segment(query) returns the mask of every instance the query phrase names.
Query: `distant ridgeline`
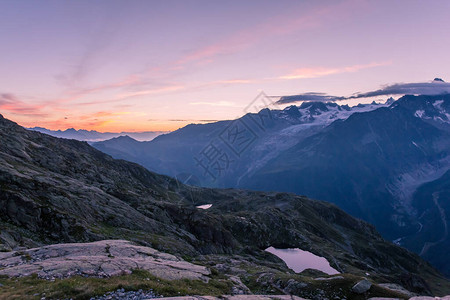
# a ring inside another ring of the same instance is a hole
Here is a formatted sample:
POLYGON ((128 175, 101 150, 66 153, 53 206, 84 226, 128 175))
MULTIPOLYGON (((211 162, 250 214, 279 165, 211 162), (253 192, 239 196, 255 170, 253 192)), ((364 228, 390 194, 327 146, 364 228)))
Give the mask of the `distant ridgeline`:
POLYGON ((149 141, 162 134, 169 133, 164 131, 156 131, 134 132, 123 132, 119 133, 103 132, 83 130, 82 129, 78 130, 71 128, 63 131, 59 130, 55 131, 40 127, 27 128, 36 131, 60 138, 72 139, 91 142, 102 141, 114 138, 121 136, 125 137, 127 136, 140 141, 149 141))

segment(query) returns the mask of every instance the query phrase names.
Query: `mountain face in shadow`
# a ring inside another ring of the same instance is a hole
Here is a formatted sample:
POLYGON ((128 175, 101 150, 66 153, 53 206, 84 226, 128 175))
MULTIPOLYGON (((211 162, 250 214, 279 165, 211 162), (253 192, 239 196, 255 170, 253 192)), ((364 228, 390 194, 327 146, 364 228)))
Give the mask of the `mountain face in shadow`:
POLYGON ((384 240, 371 225, 348 215, 334 205, 291 194, 272 192, 257 192, 229 189, 215 189, 187 186, 170 177, 155 174, 136 164, 114 159, 83 142, 56 138, 36 132, 26 130, 0 116, 0 237, 1 247, 6 250, 20 246, 30 247, 61 242, 85 242, 106 239, 125 239, 182 256, 195 256, 207 254, 222 255, 245 255, 257 263, 264 264, 268 257, 263 250, 270 246, 285 248, 301 248, 325 257, 337 271, 363 276, 369 271, 374 281, 398 283, 422 293, 428 293, 435 288, 448 293, 448 282, 428 264, 418 256, 384 240), (195 207, 204 204, 212 204, 211 208, 204 210, 195 207), (409 283, 412 279, 422 284, 412 287, 409 283))
POLYGON ((300 107, 293 106, 281 111, 269 111, 271 118, 265 118, 263 126, 254 121, 262 119, 260 114, 249 114, 238 120, 202 125, 189 125, 173 133, 159 137, 150 142, 121 144, 119 149, 113 140, 93 144, 99 149, 116 157, 137 162, 151 170, 174 176, 188 174, 202 185, 216 187, 234 187, 268 191, 290 192, 334 203, 349 213, 373 223, 384 236, 424 256, 448 275, 450 270, 446 263, 450 258, 445 252, 447 242, 448 212, 445 208, 448 201, 445 188, 448 177, 446 173, 450 168, 450 95, 430 96, 405 96, 394 102, 390 101, 384 105, 368 105, 351 108, 335 104, 305 103, 300 107), (207 152, 213 150, 211 143, 232 158, 225 169, 222 164, 222 172, 214 177, 197 160, 207 152), (230 129, 240 124, 248 124, 250 134, 242 142, 254 137, 246 149, 234 156, 225 137, 230 136, 230 129), (433 194, 438 195, 439 208, 435 203, 433 194))
POLYGON ((149 142, 137 142, 122 137, 92 144, 94 147, 117 158, 121 158, 138 163, 153 171, 172 176, 189 173, 202 185, 213 187, 231 187, 238 186, 241 178, 255 172, 269 161, 307 137, 317 133, 336 120, 345 119, 354 113, 359 112, 370 111, 387 105, 378 104, 362 105, 353 107, 341 106, 334 103, 324 103, 314 102, 303 104, 299 107, 291 106, 283 110, 272 110, 264 109, 257 113, 249 113, 238 119, 207 124, 191 124, 169 134, 162 135, 149 142), (220 160, 220 165, 212 161, 208 164, 212 157, 208 157, 208 151, 210 156, 215 153, 220 160))

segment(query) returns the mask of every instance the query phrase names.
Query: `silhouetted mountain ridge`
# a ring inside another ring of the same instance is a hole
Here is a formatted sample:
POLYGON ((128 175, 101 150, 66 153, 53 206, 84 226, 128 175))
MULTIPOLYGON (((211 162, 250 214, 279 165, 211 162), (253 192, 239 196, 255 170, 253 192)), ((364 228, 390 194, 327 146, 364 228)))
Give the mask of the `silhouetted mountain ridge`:
POLYGON ((118 133, 108 132, 100 132, 93 130, 88 131, 88 130, 81 129, 77 130, 73 128, 70 128, 63 131, 61 130, 51 130, 41 127, 28 128, 28 129, 36 131, 57 137, 61 138, 74 139, 78 140, 83 141, 93 142, 106 140, 117 137, 122 136, 128 136, 132 137, 137 140, 145 141, 149 141, 160 135, 168 132, 163 131, 156 131, 134 132, 122 132, 118 133))

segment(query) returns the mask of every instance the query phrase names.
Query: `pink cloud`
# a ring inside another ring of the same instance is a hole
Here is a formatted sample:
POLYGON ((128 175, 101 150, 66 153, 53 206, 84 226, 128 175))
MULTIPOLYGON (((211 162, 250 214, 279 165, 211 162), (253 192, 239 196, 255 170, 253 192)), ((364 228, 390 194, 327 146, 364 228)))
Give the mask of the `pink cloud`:
POLYGON ((343 18, 352 12, 351 8, 361 2, 356 0, 350 0, 335 4, 321 7, 305 13, 299 13, 300 9, 289 15, 282 15, 272 18, 267 22, 258 25, 238 32, 217 42, 198 49, 176 61, 176 65, 182 65, 190 63, 196 63, 201 64, 214 61, 214 58, 221 55, 232 54, 246 49, 266 39, 271 39, 277 36, 288 35, 299 31, 308 29, 322 25, 323 23, 333 19, 343 18))
POLYGON ((40 104, 29 104, 23 101, 16 96, 10 93, 2 93, 0 96, 0 109, 11 113, 20 115, 40 117, 47 116, 47 113, 43 112, 45 106, 40 104))
POLYGON ((188 104, 193 105, 205 105, 210 106, 227 107, 242 107, 242 105, 237 105, 236 103, 227 101, 220 101, 216 102, 192 102, 188 104))
POLYGON ((93 119, 102 118, 107 118, 125 115, 130 115, 131 113, 132 112, 122 111, 115 112, 103 111, 99 111, 101 112, 97 112, 85 115, 80 116, 78 119, 83 120, 93 119))
POLYGON ((72 92, 73 94, 78 95, 83 95, 102 91, 106 90, 132 86, 142 84, 142 79, 136 74, 132 74, 127 77, 119 81, 90 88, 77 90, 72 92))
POLYGON ((280 76, 279 79, 285 79, 289 80, 294 79, 315 78, 320 77, 336 74, 343 73, 356 72, 360 70, 382 66, 390 65, 392 62, 383 62, 379 63, 375 61, 374 63, 355 65, 335 68, 323 67, 299 68, 294 70, 290 73, 286 75, 280 76))
POLYGON ((116 100, 121 100, 133 97, 147 95, 157 94, 175 91, 180 90, 184 88, 184 86, 180 85, 171 85, 163 87, 154 89, 150 89, 133 92, 126 93, 118 95, 116 100))

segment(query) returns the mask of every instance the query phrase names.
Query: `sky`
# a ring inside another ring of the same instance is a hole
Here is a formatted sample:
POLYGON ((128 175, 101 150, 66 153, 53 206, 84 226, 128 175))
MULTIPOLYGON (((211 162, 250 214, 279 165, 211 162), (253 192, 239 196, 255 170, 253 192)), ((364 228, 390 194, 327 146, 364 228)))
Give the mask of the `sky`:
POLYGON ((321 1, 279 0, 216 1, 212 0, 52 1, 0 0, 0 114, 27 127, 39 126, 55 130, 69 128, 119 132, 124 131, 174 130, 190 123, 201 123, 238 117, 246 113, 246 107, 262 92, 273 97, 315 93, 337 96, 335 100, 354 103, 385 100, 385 94, 369 93, 405 84, 428 83, 436 77, 450 80, 449 38, 450 32, 450 1, 415 1, 353 0, 321 1), (357 94, 370 95, 374 97, 348 99, 357 94))

